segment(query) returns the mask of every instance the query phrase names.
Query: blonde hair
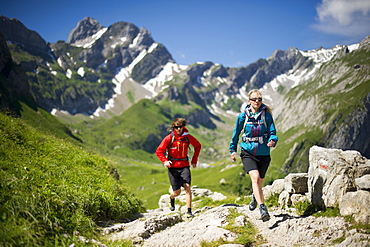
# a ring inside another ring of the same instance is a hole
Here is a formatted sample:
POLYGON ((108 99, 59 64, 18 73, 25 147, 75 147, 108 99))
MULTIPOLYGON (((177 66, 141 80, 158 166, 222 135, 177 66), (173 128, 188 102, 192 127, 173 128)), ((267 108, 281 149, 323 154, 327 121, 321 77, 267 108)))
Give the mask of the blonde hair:
MULTIPOLYGON (((251 97, 251 94, 256 93, 262 98, 263 98, 262 95, 262 93, 257 89, 253 89, 249 91, 248 95, 248 99, 252 98, 251 97)), ((267 108, 267 113, 268 111, 271 115, 272 113, 272 107, 271 107, 268 105, 264 103, 263 103, 267 108)))

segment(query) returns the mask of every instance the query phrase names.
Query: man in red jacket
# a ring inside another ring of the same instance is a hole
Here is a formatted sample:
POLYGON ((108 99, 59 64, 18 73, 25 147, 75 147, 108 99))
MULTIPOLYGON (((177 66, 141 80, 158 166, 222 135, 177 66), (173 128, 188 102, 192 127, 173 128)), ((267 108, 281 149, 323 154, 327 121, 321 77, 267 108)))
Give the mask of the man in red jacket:
POLYGON ((194 217, 191 210, 192 196, 190 185, 191 185, 191 177, 188 153, 188 149, 189 145, 192 145, 194 149, 194 154, 191 160, 192 168, 196 168, 201 148, 201 144, 196 138, 189 134, 186 126, 187 121, 182 118, 176 118, 171 125, 172 132, 164 138, 156 150, 156 154, 159 159, 168 170, 168 175, 173 191, 170 195, 170 210, 175 211, 175 199, 181 192, 181 186, 184 187, 186 195, 186 202, 188 211, 185 215, 189 218, 194 217))

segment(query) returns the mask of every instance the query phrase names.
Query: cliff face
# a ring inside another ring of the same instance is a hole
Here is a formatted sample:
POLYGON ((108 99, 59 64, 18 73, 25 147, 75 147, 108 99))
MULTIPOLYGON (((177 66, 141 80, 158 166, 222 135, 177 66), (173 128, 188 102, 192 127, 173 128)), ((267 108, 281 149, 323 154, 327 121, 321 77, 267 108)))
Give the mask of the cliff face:
POLYGON ((35 103, 30 91, 30 86, 28 82, 28 78, 26 74, 20 66, 15 64, 13 61, 4 36, 0 32, 0 97, 0 109, 6 109, 10 110, 19 115, 20 108, 19 101, 20 100, 35 104, 35 103))
POLYGON ((352 112, 346 117, 335 133, 332 137, 327 145, 328 148, 340 148, 346 150, 357 150, 361 153, 367 158, 370 159, 370 143, 369 139, 370 133, 370 92, 365 98, 362 107, 359 107, 359 109, 352 112))
POLYGON ((52 53, 50 48, 46 42, 37 32, 30 30, 25 27, 23 23, 16 19, 10 19, 4 16, 0 16, 0 32, 4 35, 5 39, 17 44, 21 44, 27 52, 33 55, 41 57, 47 61, 50 61, 52 58, 52 53))

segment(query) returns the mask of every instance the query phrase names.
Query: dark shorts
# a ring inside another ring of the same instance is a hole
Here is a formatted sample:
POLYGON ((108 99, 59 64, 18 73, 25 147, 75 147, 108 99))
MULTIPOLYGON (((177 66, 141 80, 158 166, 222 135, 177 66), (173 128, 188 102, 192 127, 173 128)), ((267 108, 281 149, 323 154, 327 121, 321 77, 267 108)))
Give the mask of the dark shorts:
POLYGON ((252 170, 258 170, 259 172, 260 178, 264 178, 270 163, 271 159, 270 155, 268 155, 254 156, 244 150, 242 150, 240 156, 241 157, 244 168, 244 170, 248 173, 252 170))
POLYGON ((181 189, 181 186, 186 183, 190 185, 191 183, 191 178, 190 167, 188 166, 189 167, 179 168, 169 168, 168 171, 168 175, 173 191, 177 191, 175 190, 181 189))

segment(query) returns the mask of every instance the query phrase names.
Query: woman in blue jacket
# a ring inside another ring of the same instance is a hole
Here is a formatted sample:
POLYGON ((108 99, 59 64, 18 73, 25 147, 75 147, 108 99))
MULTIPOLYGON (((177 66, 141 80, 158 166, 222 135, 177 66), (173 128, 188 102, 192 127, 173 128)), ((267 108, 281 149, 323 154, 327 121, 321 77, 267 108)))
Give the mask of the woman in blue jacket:
POLYGON ((245 170, 251 177, 253 193, 251 202, 248 209, 253 210, 257 207, 257 202, 260 206, 261 219, 264 221, 270 220, 270 216, 266 207, 264 204, 264 199, 262 189, 263 181, 267 170, 271 160, 270 155, 270 148, 275 146, 278 140, 274 123, 269 107, 262 103, 262 95, 258 90, 254 89, 248 93, 249 100, 244 112, 240 113, 236 120, 235 127, 232 136, 229 149, 230 151, 232 160, 236 162, 237 151, 237 147, 239 140, 239 136, 243 129, 242 141, 240 144, 241 152, 240 156, 245 170))

